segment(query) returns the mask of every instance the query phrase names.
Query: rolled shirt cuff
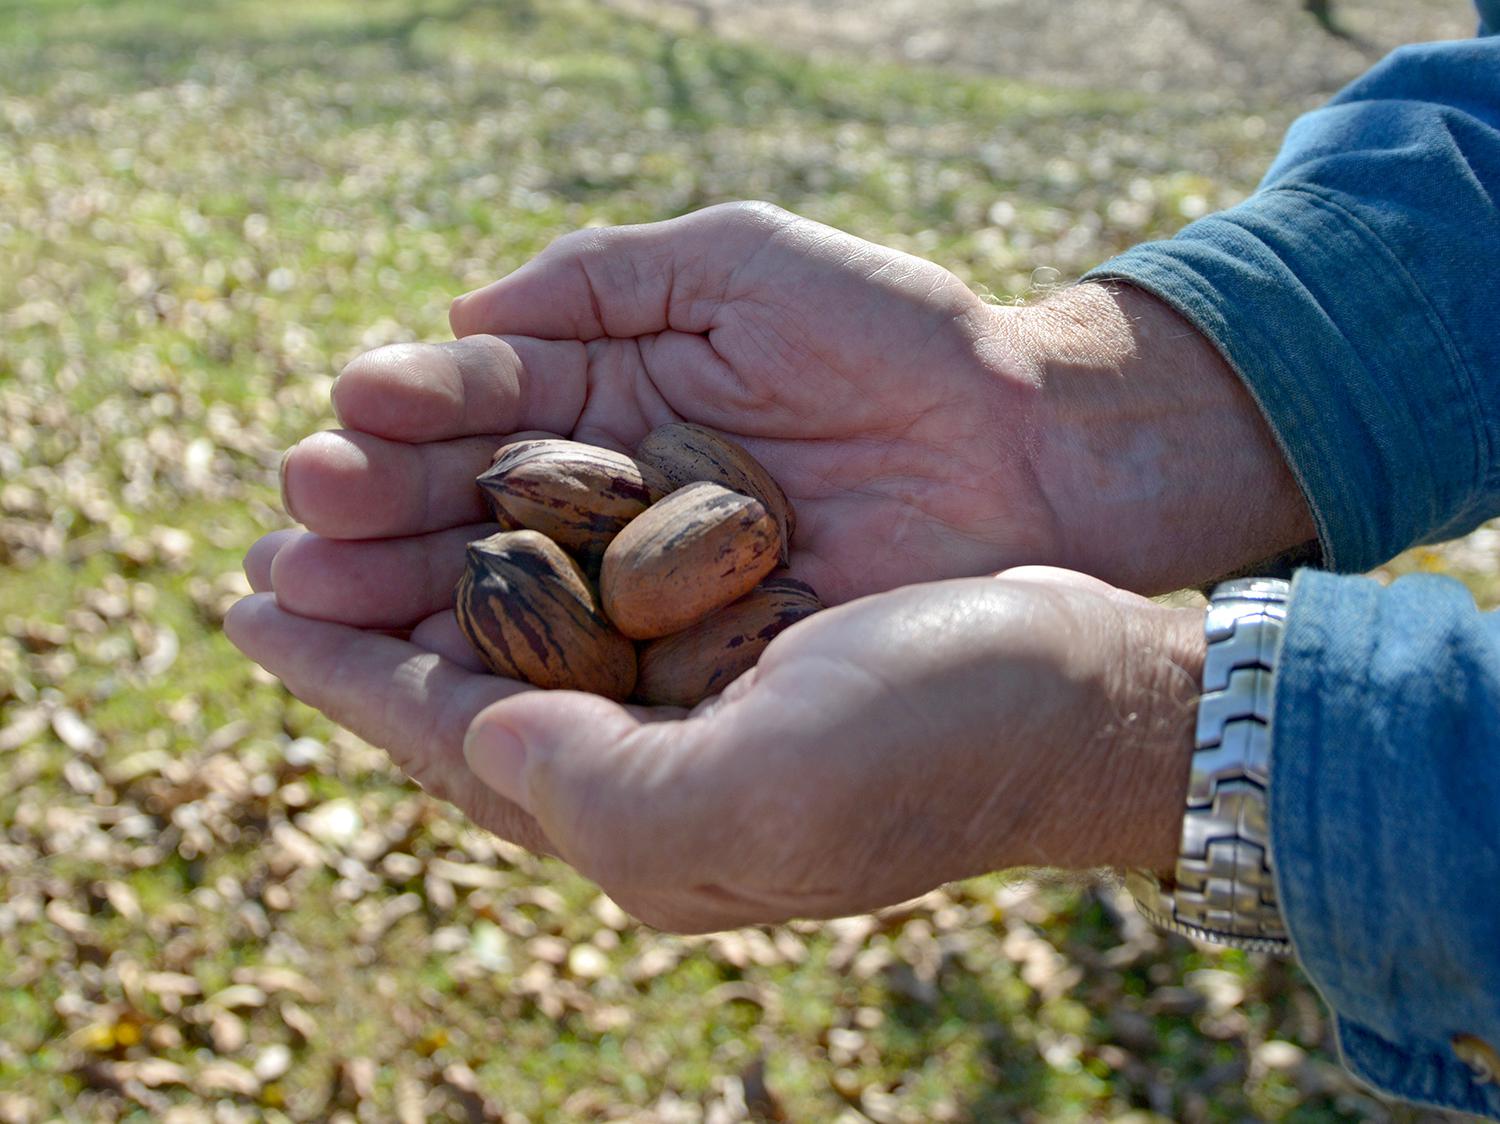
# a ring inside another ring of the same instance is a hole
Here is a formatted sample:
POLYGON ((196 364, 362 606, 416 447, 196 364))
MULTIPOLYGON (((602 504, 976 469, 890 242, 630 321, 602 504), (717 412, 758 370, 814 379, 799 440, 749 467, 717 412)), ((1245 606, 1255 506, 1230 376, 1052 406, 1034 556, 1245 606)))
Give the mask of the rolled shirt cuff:
POLYGON ((1091 270, 1085 279, 1125 280, 1172 305, 1220 348, 1263 412, 1313 512, 1326 566, 1346 572, 1370 570, 1412 544, 1449 533, 1457 516, 1471 510, 1475 483, 1484 476, 1486 437, 1479 422, 1483 415, 1463 363, 1416 279, 1370 227, 1334 193, 1304 185, 1264 189, 1238 207, 1196 222, 1168 241, 1141 244, 1091 270))

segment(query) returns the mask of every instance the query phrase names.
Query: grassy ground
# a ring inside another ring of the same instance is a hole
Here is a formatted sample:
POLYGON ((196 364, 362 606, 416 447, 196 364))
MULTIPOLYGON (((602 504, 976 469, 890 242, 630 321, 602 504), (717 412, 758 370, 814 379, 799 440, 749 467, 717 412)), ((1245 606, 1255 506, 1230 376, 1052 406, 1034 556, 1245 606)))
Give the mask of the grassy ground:
MULTIPOLYGON (((1285 122, 1277 107, 1201 110, 1182 100, 1052 90, 893 66, 822 62, 660 29, 576 0, 409 4, 333 0, 77 4, 0 0, 0 770, 0 1120, 697 1120, 1418 1119, 1359 1092, 1330 1059, 1327 1017, 1295 969, 1156 936, 1110 888, 977 879, 882 917, 681 940, 637 929, 585 882, 480 834, 400 781, 382 756, 330 727, 240 660, 217 632, 246 544, 285 521, 274 500, 279 449, 330 420, 325 393, 342 360, 384 341, 442 335, 448 297, 513 267, 560 232, 587 223, 654 219, 723 199, 758 196, 942 261, 1000 297, 1016 297, 1248 192, 1285 122)), ((1494 532, 1394 567, 1456 570, 1491 604, 1500 599, 1494 532)))

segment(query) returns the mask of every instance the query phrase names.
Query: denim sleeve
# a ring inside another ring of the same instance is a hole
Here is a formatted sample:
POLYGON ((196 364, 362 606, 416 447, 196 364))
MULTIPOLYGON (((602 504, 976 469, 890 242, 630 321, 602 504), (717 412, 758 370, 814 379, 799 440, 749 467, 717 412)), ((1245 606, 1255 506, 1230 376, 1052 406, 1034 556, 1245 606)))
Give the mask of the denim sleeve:
MULTIPOLYGON (((1142 244, 1090 271, 1090 278, 1123 278, 1172 304, 1220 347, 1263 411, 1312 509, 1327 566, 1344 571, 1366 571, 1415 543, 1454 537, 1500 510, 1500 207, 1500 36, 1400 48, 1324 107, 1297 120, 1258 191, 1241 205, 1191 224, 1170 240, 1142 244)), ((1500 27, 1500 1, 1486 0, 1479 8, 1485 27, 1500 27)))
POLYGON ((1480 613, 1462 584, 1430 574, 1401 578, 1388 589, 1369 579, 1302 570, 1294 583, 1277 672, 1272 729, 1270 829, 1283 911, 1300 961, 1336 1015, 1340 1047, 1351 1070, 1377 1087, 1401 1097, 1500 1118, 1500 613, 1480 613))

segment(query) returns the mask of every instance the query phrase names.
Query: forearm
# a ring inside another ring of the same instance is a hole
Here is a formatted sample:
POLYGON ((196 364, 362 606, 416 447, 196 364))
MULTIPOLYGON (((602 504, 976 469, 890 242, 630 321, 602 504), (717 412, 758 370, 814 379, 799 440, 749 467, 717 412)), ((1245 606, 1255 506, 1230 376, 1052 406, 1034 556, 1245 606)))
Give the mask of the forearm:
POLYGON ((1040 386, 1030 453, 1033 474, 1059 525, 1062 564, 1100 576, 1113 584, 1150 593, 1203 584, 1313 543, 1315 532, 1307 505, 1259 408, 1214 345, 1159 299, 1128 286, 1087 283, 1070 288, 1032 307, 1001 310, 1020 349, 1032 359, 1040 386))

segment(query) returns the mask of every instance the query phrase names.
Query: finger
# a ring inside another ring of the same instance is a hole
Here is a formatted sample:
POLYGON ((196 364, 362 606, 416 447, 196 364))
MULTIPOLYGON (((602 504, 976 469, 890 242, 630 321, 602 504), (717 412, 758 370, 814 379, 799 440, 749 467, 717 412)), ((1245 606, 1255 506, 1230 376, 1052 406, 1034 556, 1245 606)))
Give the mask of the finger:
POLYGON ((509 441, 557 435, 540 431, 414 444, 392 441, 356 430, 317 432, 291 448, 282 461, 282 501, 288 512, 311 531, 333 539, 364 539, 409 536, 482 521, 491 517, 474 479, 488 467, 496 449, 509 441))
POLYGON ((444 610, 419 623, 410 635, 411 642, 419 647, 437 654, 458 666, 475 673, 484 674, 487 669, 461 630, 453 610, 444 610))
POLYGON ((254 594, 235 604, 224 619, 225 634, 241 651, 281 679, 291 693, 372 744, 385 749, 404 772, 434 796, 452 802, 483 827, 531 849, 552 852, 551 845, 532 817, 474 778, 463 758, 463 736, 474 716, 497 700, 531 689, 521 684, 491 676, 476 676, 405 641, 300 617, 281 609, 273 595, 254 594))
POLYGON ((659 223, 579 231, 562 237, 539 256, 506 277, 456 299, 449 313, 454 335, 464 337, 483 332, 501 332, 564 340, 637 337, 672 329, 687 332, 706 332, 736 270, 795 216, 764 204, 727 204, 659 223))
MULTIPOLYGON (((524 705, 524 696, 512 696, 482 711, 469 726, 463 752, 471 772, 491 793, 533 816, 564 859, 613 894, 640 884, 656 889, 666 871, 682 864, 656 853, 649 841, 681 837, 670 824, 657 819, 661 802, 644 795, 653 786, 639 776, 675 756, 670 735, 657 747, 642 746, 636 736, 646 728, 637 712, 599 696, 569 691, 533 692, 538 704, 524 705)), ((670 728, 677 723, 664 723, 655 728, 670 728)))
POLYGON ((470 333, 469 338, 446 342, 391 345, 360 355, 347 365, 334 384, 331 394, 334 410, 343 426, 398 441, 422 442, 535 428, 563 434, 573 431, 587 393, 587 356, 580 344, 532 339, 506 339, 470 333))
POLYGON ((273 588, 271 573, 273 562, 280 550, 291 541, 301 536, 303 532, 294 528, 275 531, 264 536, 251 546, 246 554, 243 565, 248 582, 253 592, 270 592, 273 588))
MULTIPOLYGON (((849 911, 850 890, 838 883, 801 888, 779 884, 808 863, 808 817, 817 813, 803 781, 816 792, 830 771, 795 753, 791 773, 763 766, 766 746, 760 735, 776 718, 739 696, 680 721, 680 713, 624 707, 593 695, 552 691, 510 697, 484 710, 470 727, 464 753, 474 775, 491 789, 530 811, 565 860, 601 885, 623 907, 645 922, 672 931, 699 932, 802 916, 830 916, 849 911)), ((796 745, 801 714, 771 736, 796 745)))
POLYGON ((470 727, 464 751, 473 773, 491 789, 532 813, 564 858, 639 916, 675 927, 684 926, 689 906, 705 885, 728 886, 738 881, 732 873, 747 842, 739 827, 766 792, 762 780, 727 762, 726 744, 739 745, 732 705, 718 708, 710 716, 683 720, 680 709, 627 707, 593 695, 561 690, 514 696, 484 710, 470 727), (666 902, 677 902, 669 917, 664 911, 666 902))
POLYGON ((343 541, 306 533, 282 546, 271 566, 272 587, 285 611, 312 618, 364 628, 407 628, 453 604, 453 590, 464 568, 466 544, 494 532, 495 524, 478 524, 407 538, 365 541, 343 541))

